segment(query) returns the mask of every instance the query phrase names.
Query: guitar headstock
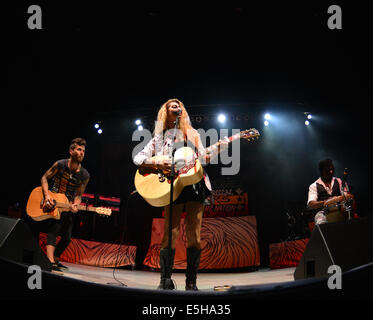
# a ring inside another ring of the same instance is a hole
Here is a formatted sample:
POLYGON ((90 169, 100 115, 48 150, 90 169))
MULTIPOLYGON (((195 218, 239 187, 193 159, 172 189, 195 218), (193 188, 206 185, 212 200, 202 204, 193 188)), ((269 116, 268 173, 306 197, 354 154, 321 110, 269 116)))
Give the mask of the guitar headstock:
POLYGON ((254 128, 252 128, 240 132, 240 134, 241 138, 245 139, 249 141, 254 140, 259 138, 260 134, 258 130, 254 128))
POLYGON ((95 208, 96 213, 103 215, 110 216, 112 212, 112 210, 108 208, 100 207, 96 207, 98 208, 95 208))

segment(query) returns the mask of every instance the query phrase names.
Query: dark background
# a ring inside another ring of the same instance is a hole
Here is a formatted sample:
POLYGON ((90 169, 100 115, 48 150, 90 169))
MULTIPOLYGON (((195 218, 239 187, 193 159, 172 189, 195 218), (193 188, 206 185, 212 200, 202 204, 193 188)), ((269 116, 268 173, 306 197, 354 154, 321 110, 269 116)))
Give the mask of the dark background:
MULTIPOLYGON (((2 59, 6 80, 2 97, 2 145, 3 199, 0 210, 4 213, 17 203, 23 209, 32 189, 40 183, 41 176, 57 159, 67 158, 70 140, 79 136, 87 138, 88 144, 84 165, 92 175, 86 192, 122 198, 122 208, 112 229, 87 235, 103 241, 105 232, 109 232, 113 242, 125 228, 126 241, 146 250, 151 230, 151 219, 160 215, 159 209, 152 208, 137 196, 132 197, 125 211, 126 198, 134 188, 133 179, 136 169, 131 159, 132 150, 137 143, 131 141, 135 118, 146 119, 146 126, 150 131, 159 108, 168 98, 176 97, 184 102, 190 115, 216 115, 220 110, 229 115, 246 115, 248 120, 228 120, 227 127, 243 129, 254 127, 261 131, 261 139, 252 143, 241 142, 241 172, 231 180, 249 194, 249 210, 257 219, 263 266, 268 262, 268 244, 285 240, 289 234, 286 213, 291 207, 304 205, 307 199, 308 186, 318 178, 318 162, 328 156, 334 160, 337 176, 341 177, 345 166, 349 169, 349 181, 357 201, 360 216, 371 214, 368 197, 370 168, 369 110, 371 105, 368 89, 372 53, 368 43, 370 31, 368 12, 357 5, 348 5, 341 2, 320 4, 308 3, 255 4, 236 7, 232 5, 190 6, 151 6, 133 7, 104 2, 98 4, 69 2, 54 3, 28 2, 6 6, 4 21, 6 25, 2 46, 4 55, 2 59), (43 14, 43 30, 27 29, 27 7, 32 4, 40 4, 43 14), (327 9, 333 3, 342 7, 342 30, 330 30, 327 26, 327 9), (273 123, 266 129, 263 125, 263 114, 268 111, 274 115, 273 123), (304 111, 315 115, 310 127, 304 127, 304 111), (93 126, 96 120, 102 122, 104 133, 98 136, 93 126)), ((215 183, 221 183, 220 167, 216 165, 206 168, 215 183)), ((197 128, 221 128, 214 120, 192 123, 197 128)))

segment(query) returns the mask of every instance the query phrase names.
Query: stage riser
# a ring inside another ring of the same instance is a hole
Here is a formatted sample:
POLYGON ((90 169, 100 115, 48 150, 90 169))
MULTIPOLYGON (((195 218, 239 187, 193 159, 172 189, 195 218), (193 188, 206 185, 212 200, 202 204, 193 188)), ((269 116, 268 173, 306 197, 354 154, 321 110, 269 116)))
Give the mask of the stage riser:
MULTIPOLYGON (((78 239, 72 238, 70 243, 66 250, 61 254, 60 261, 94 266, 99 267, 117 267, 130 266, 135 267, 136 250, 136 246, 132 246, 120 244, 106 243, 78 239)), ((41 233, 39 237, 39 244, 45 253, 46 240, 47 236, 45 233, 41 233)), ((60 237, 57 237, 57 244, 60 240, 60 237)))
MULTIPOLYGON (((223 269, 253 267, 258 267, 260 264, 260 258, 256 220, 255 216, 245 216, 243 217, 231 217, 205 218, 202 220, 201 235, 201 247, 202 251, 201 255, 200 270, 205 269, 223 269)), ((144 265, 154 268, 159 268, 159 252, 161 245, 163 235, 164 223, 164 218, 153 219, 151 242, 147 255, 144 261, 144 265)), ((186 251, 187 243, 184 219, 181 219, 179 236, 176 242, 174 269, 186 269, 186 251)))
POLYGON ((276 269, 292 267, 296 267, 299 263, 303 254, 309 239, 305 238, 307 239, 303 239, 291 241, 287 241, 278 243, 270 244, 269 247, 270 269, 276 269))

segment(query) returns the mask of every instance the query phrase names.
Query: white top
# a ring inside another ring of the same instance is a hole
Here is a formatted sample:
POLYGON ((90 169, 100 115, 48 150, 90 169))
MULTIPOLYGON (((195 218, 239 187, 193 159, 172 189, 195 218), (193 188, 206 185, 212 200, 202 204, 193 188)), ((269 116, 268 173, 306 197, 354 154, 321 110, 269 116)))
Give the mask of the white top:
MULTIPOLYGON (((165 155, 171 155, 172 149, 171 147, 173 135, 173 130, 166 130, 164 135, 160 134, 155 135, 148 143, 133 159, 134 163, 139 166, 145 161, 143 160, 150 158, 154 156, 165 155)), ((194 147, 197 147, 198 158, 204 157, 206 155, 206 151, 204 147, 203 147, 201 143, 196 143, 199 145, 194 147)), ((204 165, 204 160, 200 162, 204 165)))
MULTIPOLYGON (((317 190, 317 184, 319 184, 323 186, 329 195, 331 195, 335 183, 337 183, 339 184, 339 188, 341 193, 343 192, 342 187, 342 180, 339 178, 333 177, 332 180, 330 188, 325 185, 321 178, 319 178, 313 183, 309 186, 308 198, 307 205, 308 205, 310 201, 317 201, 318 197, 317 190)), ((347 191, 345 190, 344 190, 345 192, 347 191)))
MULTIPOLYGON (((170 155, 171 157, 172 148, 171 148, 173 136, 173 130, 166 130, 164 135, 160 134, 155 135, 139 153, 134 156, 133 160, 136 165, 139 166, 146 160, 154 156, 165 155, 170 155)), ((200 159, 206 155, 206 151, 202 144, 198 142, 196 158, 200 158, 200 159)), ((209 190, 212 190, 210 182, 208 176, 204 170, 204 179, 206 186, 209 190)), ((201 161, 201 164, 204 165, 206 161, 201 161)))

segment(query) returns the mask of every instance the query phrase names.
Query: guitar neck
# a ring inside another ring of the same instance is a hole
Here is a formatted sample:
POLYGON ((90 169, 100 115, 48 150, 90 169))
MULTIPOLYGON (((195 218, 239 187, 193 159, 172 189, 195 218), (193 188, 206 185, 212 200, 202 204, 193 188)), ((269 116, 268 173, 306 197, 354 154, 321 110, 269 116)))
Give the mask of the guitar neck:
MULTIPOLYGON (((89 211, 96 212, 96 208, 94 207, 90 207, 79 205, 78 206, 78 210, 81 211, 89 211)), ((56 205, 56 207, 63 209, 65 209, 69 210, 70 208, 69 204, 57 202, 56 205)))
MULTIPOLYGON (((222 143, 223 142, 218 142, 207 148, 206 147, 206 152, 209 153, 211 153, 214 149, 219 148, 222 143)), ((235 140, 239 139, 241 137, 241 133, 238 133, 228 138, 229 141, 228 142, 230 143, 234 141, 235 140)))

